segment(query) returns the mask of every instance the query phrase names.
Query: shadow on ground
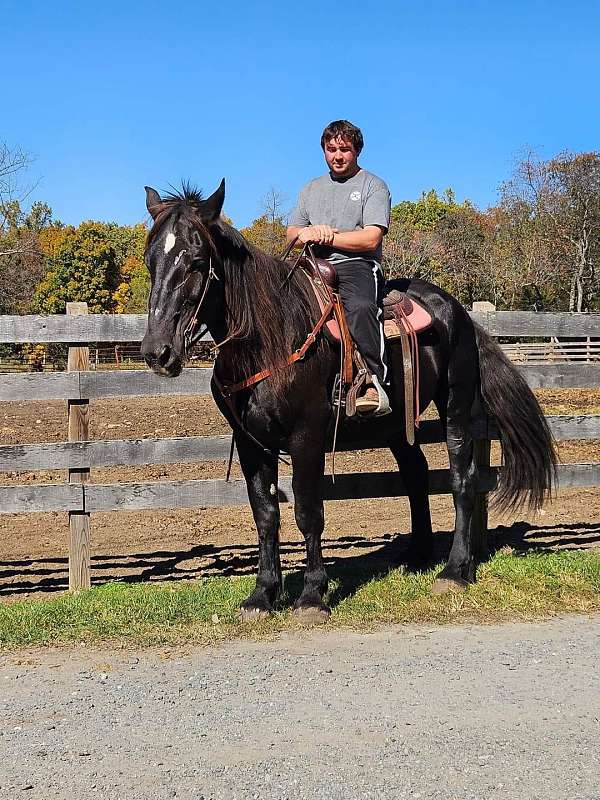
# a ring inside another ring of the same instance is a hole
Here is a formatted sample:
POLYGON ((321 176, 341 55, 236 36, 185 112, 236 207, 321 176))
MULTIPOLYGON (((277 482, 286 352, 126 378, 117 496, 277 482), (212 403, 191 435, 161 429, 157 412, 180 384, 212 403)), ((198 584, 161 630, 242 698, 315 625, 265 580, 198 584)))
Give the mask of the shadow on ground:
MULTIPOLYGON (((153 581, 179 581, 211 576, 235 576, 253 574, 256 568, 258 554, 256 545, 217 545, 204 544, 178 551, 164 550, 123 555, 111 554, 92 556, 92 581, 96 585, 112 581, 132 582, 153 581)), ((372 538, 348 536, 323 541, 324 553, 329 575, 339 581, 339 587, 332 599, 334 604, 355 591, 366 582, 401 564, 408 545, 409 535, 403 533, 372 538)), ((588 549, 598 547, 600 540, 600 523, 584 523, 548 526, 520 522, 507 526, 499 526, 489 532, 490 553, 507 546, 519 553, 537 551, 588 549)), ((66 558, 18 559, 0 564, 0 597, 13 599, 65 591, 68 587, 68 562, 66 558)), ((305 544, 298 542, 284 542, 281 547, 282 565, 287 571, 286 588, 292 599, 300 593, 305 544)), ((434 564, 446 559, 451 545, 451 533, 446 531, 435 534, 435 548, 430 562, 434 564)))

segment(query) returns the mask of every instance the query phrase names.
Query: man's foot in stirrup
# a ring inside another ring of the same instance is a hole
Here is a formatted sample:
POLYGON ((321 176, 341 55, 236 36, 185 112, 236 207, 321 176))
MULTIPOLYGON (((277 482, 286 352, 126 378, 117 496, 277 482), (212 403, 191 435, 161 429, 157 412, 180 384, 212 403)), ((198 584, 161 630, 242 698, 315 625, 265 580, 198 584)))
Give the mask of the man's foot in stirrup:
POLYGON ((373 376, 373 385, 368 387, 365 393, 356 400, 356 409, 358 413, 367 415, 382 416, 392 412, 391 411, 388 397, 385 391, 375 376, 373 376))

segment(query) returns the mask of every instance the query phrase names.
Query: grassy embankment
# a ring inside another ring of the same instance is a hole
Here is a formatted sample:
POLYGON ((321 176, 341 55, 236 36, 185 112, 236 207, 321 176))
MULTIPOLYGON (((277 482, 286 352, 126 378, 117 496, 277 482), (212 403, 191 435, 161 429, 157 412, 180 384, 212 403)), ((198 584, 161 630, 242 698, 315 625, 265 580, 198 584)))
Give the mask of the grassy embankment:
MULTIPOLYGON (((49 601, 29 601, 0 605, 0 647, 8 648, 48 644, 118 640, 130 645, 169 644, 191 642, 207 644, 234 638, 267 636, 298 627, 289 609, 290 598, 297 596, 301 585, 300 573, 290 573, 286 578, 286 589, 280 610, 266 621, 243 623, 237 620, 238 605, 252 588, 254 578, 212 578, 185 584, 110 584, 73 595, 66 594, 49 601)), ((478 582, 464 593, 434 597, 428 592, 436 570, 414 575, 397 569, 376 576, 336 573, 328 597, 334 611, 328 626, 338 628, 350 627, 367 629, 380 624, 450 623, 472 621, 488 622, 542 619, 565 613, 591 613, 600 611, 600 552, 536 553, 522 556, 500 551, 478 569, 478 582)))

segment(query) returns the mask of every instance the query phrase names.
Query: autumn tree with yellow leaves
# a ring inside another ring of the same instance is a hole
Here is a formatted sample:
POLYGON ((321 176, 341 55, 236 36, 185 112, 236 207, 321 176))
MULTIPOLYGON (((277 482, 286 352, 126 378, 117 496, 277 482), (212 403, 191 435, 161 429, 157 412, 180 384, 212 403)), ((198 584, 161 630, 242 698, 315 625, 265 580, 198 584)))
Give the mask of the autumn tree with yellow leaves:
POLYGON ((122 312, 128 310, 130 305, 132 280, 145 269, 143 262, 143 251, 146 231, 143 226, 119 226, 113 223, 87 221, 76 227, 50 227, 40 237, 40 245, 45 256, 47 268, 44 277, 38 285, 34 301, 35 309, 43 313, 64 313, 67 302, 75 301, 87 302, 90 313, 122 312))

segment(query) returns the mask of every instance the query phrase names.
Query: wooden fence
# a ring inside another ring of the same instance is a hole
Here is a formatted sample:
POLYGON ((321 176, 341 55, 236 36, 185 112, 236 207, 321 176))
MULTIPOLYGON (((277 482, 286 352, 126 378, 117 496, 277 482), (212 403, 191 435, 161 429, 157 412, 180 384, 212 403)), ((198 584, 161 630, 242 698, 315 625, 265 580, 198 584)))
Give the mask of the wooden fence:
MULTIPOLYGON (((89 406, 94 399, 117 396, 208 394, 210 382, 210 369, 185 369, 177 379, 161 378, 146 370, 91 371, 87 342, 139 342, 145 333, 146 319, 143 315, 87 315, 85 304, 71 303, 65 316, 0 316, 0 343, 69 343, 68 369, 64 373, 10 374, 0 375, 0 401, 66 400, 68 412, 68 442, 0 446, 0 471, 11 472, 45 469, 68 469, 67 484, 0 486, 0 513, 68 511, 70 528, 69 585, 72 590, 90 586, 90 514, 99 511, 132 510, 238 505, 247 503, 245 481, 210 480, 160 481, 99 485, 89 483, 91 467, 195 462, 228 458, 230 437, 214 436, 103 441, 88 441, 89 406)), ((600 314, 505 312, 472 312, 472 316, 493 336, 512 337, 535 336, 600 337, 600 314)), ((397 472, 337 474, 335 482, 325 475, 323 493, 326 500, 402 496, 406 493, 397 472)), ((519 367, 532 388, 583 388, 600 386, 600 362, 527 364, 519 367)), ((473 421, 476 452, 481 469, 477 518, 480 533, 487 527, 486 493, 494 488, 497 470, 489 466, 490 441, 498 437, 492 420, 480 419, 473 421)), ((550 427, 557 440, 600 439, 600 416, 549 416, 550 427)), ((600 486, 600 463, 560 465, 559 480, 560 487, 600 486)), ((419 436, 422 443, 442 442, 441 427, 437 421, 423 422, 419 436)), ((430 493, 448 493, 448 470, 430 471, 430 493)), ((341 449, 351 450, 382 446, 380 442, 356 439, 342 442, 341 449)), ((292 501, 291 477, 280 478, 279 500, 292 501)))
MULTIPOLYGON (((547 340, 534 342, 517 341, 506 343, 501 343, 501 347, 510 360, 521 363, 545 363, 549 361, 574 362, 583 361, 589 362, 600 361, 600 340, 593 340, 589 337, 579 340, 560 341, 553 337, 547 340)), ((89 349, 90 370, 120 369, 147 369, 142 355, 140 342, 120 344, 92 344, 89 349)), ((0 358, 0 373, 61 371, 60 357, 55 354, 48 355, 44 353, 37 354, 37 361, 34 369, 31 356, 18 352, 0 358)), ((193 348, 188 359, 188 366, 193 367, 208 366, 211 360, 208 351, 210 343, 206 342, 193 348)))
POLYGON ((501 345, 505 353, 512 361, 523 363, 570 362, 589 362, 600 361, 600 341, 589 338, 582 340, 561 341, 553 337, 549 341, 539 342, 517 342, 501 345))

